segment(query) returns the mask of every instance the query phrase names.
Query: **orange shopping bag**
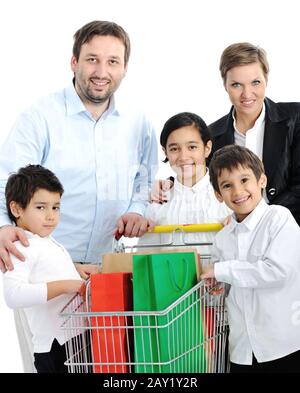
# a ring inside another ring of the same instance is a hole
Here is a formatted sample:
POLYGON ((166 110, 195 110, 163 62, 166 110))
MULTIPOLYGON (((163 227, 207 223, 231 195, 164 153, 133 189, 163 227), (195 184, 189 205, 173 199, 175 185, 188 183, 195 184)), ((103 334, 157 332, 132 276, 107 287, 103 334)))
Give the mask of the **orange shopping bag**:
POLYGON ((132 326, 132 319, 128 317, 114 315, 113 312, 132 311, 132 273, 101 273, 99 274, 91 275, 91 312, 108 312, 112 314, 108 316, 96 316, 91 318, 92 330, 92 349, 94 369, 94 373, 125 373, 129 372, 129 366, 125 364, 129 361, 131 344, 130 336, 131 330, 125 327, 132 326))

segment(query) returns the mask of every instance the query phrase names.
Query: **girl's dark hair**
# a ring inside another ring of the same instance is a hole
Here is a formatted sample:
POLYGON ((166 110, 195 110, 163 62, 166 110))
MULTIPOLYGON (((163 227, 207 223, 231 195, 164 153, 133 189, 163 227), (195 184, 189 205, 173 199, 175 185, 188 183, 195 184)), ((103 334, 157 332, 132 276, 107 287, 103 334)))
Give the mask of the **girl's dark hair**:
POLYGON ((51 192, 56 192, 62 195, 64 190, 62 185, 54 173, 40 165, 28 165, 28 166, 20 168, 17 173, 11 174, 8 179, 5 190, 6 205, 9 217, 12 221, 16 222, 16 220, 10 209, 10 203, 14 201, 19 204, 23 210, 27 207, 35 192, 40 189, 44 189, 51 192))
POLYGON ((245 168, 248 168, 252 170, 257 180, 259 180, 261 176, 264 172, 264 167, 262 161, 251 151, 245 147, 237 145, 228 145, 221 148, 214 153, 212 157, 210 162, 209 169, 210 180, 214 190, 220 193, 220 190, 218 184, 218 179, 221 174, 222 170, 226 169, 230 172, 233 168, 237 168, 239 165, 245 168))
MULTIPOLYGON (((166 149, 167 141, 170 134, 174 131, 180 128, 188 126, 194 126, 198 130, 202 140, 205 146, 211 139, 210 132, 205 122, 201 117, 196 114, 189 112, 182 112, 173 116, 167 120, 163 127, 160 137, 160 143, 162 147, 166 149)), ((168 158, 165 158, 164 162, 168 162, 168 158)))

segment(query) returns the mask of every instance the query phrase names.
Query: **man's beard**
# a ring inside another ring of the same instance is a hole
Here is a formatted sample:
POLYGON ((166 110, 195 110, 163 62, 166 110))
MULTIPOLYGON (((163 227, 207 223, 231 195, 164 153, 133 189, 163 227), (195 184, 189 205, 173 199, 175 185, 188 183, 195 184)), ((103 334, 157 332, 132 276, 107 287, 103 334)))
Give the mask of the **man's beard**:
POLYGON ((110 99, 113 94, 113 90, 112 92, 110 89, 101 95, 96 95, 91 92, 91 89, 88 88, 84 90, 81 89, 82 92, 85 98, 89 101, 93 103, 98 104, 103 103, 110 99))

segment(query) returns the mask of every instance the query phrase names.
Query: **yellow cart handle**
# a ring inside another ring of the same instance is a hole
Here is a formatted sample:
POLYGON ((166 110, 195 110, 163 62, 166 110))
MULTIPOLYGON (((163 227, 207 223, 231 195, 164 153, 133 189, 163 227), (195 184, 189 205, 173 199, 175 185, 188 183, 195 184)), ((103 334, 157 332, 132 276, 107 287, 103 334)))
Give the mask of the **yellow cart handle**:
POLYGON ((209 223, 205 224, 197 224, 169 225, 164 225, 156 226, 149 231, 147 232, 154 233, 160 233, 181 232, 216 232, 222 229, 223 225, 220 223, 209 223))

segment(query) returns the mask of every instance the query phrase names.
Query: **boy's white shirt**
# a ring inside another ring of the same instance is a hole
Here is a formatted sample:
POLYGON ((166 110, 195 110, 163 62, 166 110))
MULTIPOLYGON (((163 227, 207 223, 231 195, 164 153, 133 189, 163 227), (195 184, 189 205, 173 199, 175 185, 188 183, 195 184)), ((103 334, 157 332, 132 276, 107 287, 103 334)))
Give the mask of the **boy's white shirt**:
MULTIPOLYGON (((156 225, 181 224, 212 223, 220 222, 233 212, 224 203, 220 203, 216 198, 212 187, 210 183, 208 170, 204 177, 192 187, 188 187, 183 185, 175 178, 174 186, 171 190, 170 194, 170 198, 168 202, 163 204, 151 203, 147 209, 145 214, 146 218, 153 220, 156 225)), ((173 239, 171 234, 148 234, 141 238, 141 243, 159 244, 169 242, 173 239)), ((212 243, 216 233, 205 233, 189 233, 185 235, 185 240, 189 242, 207 242, 212 243)), ((209 253, 211 248, 202 246, 198 248, 200 253, 209 253)), ((175 234, 175 240, 180 242, 180 234, 175 234)))
POLYGON ((27 318, 33 337, 34 352, 49 352, 53 341, 56 338, 60 345, 65 343, 64 333, 60 328, 62 321, 59 314, 63 307, 75 294, 64 294, 47 301, 47 282, 59 280, 80 279, 80 277, 69 254, 64 247, 55 241, 51 236, 42 238, 27 231, 25 231, 30 244, 28 247, 24 247, 19 241, 15 242, 16 247, 26 258, 25 262, 20 261, 11 254, 11 258, 14 265, 14 270, 6 272, 3 276, 3 285, 5 300, 9 307, 14 308, 23 308, 27 318))
POLYGON ((270 361, 283 357, 300 349, 300 319, 297 315, 296 305, 300 306, 300 229, 289 210, 284 207, 276 205, 267 206, 266 202, 262 199, 253 212, 240 223, 236 221, 234 215, 231 223, 223 228, 215 237, 214 259, 219 262, 215 264, 215 276, 218 281, 231 284, 230 292, 226 299, 230 328, 229 345, 231 361, 238 364, 252 364, 252 351, 258 362, 270 361))

